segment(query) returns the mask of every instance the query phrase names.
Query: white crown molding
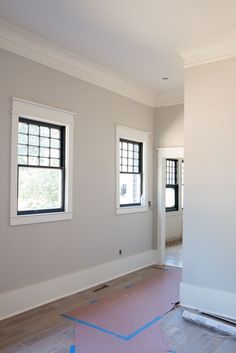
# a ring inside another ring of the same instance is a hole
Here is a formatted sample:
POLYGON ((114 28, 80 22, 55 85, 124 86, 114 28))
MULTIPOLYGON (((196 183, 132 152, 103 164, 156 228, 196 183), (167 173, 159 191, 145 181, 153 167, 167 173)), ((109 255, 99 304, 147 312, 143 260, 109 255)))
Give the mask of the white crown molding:
POLYGON ((156 108, 164 106, 168 106, 182 104, 184 103, 184 90, 182 89, 180 90, 176 90, 168 91, 164 93, 163 92, 159 92, 156 96, 155 102, 155 106, 156 108))
POLYGON ((153 107, 155 106, 155 91, 144 88, 136 82, 128 79, 107 69, 79 56, 74 53, 52 43, 42 39, 39 37, 10 24, 0 19, 0 48, 7 50, 16 54, 58 70, 93 84, 104 88, 141 103, 153 107))
POLYGON ((213 62, 232 58, 236 56, 236 31, 220 36, 212 40, 205 41, 198 45, 193 48, 187 48, 178 50, 184 61, 184 68, 188 68, 191 67, 205 64, 213 62))

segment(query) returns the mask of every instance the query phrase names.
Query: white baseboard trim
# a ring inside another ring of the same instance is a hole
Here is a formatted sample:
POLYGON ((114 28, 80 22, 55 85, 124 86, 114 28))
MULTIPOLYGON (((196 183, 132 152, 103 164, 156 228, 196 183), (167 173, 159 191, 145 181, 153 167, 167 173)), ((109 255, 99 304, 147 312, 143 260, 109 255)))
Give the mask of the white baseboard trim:
POLYGON ((208 288, 196 286, 185 283, 182 282, 180 286, 180 302, 181 306, 199 310, 206 313, 221 317, 227 318, 231 320, 236 320, 236 293, 226 292, 208 288))
POLYGON ((152 250, 143 253, 123 258, 77 272, 43 282, 38 283, 33 285, 17 289, 16 290, 0 294, 0 320, 2 320, 37 307, 45 304, 81 291, 118 277, 153 264, 158 262, 158 255, 156 250, 152 250))

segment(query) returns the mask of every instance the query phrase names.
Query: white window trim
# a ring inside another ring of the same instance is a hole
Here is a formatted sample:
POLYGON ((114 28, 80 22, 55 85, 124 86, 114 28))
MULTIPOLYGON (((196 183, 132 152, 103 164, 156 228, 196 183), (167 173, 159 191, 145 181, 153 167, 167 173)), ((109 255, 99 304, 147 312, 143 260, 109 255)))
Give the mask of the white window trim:
POLYGON ((73 185, 73 135, 74 117, 76 114, 71 112, 43 105, 18 98, 14 97, 12 99, 12 134, 11 157, 11 181, 10 224, 15 225, 38 223, 45 222, 58 221, 72 219, 72 207, 73 185), (18 155, 17 157, 18 143, 18 128, 19 116, 33 120, 57 124, 65 127, 66 132, 65 161, 65 212, 46 213, 31 215, 17 215, 17 163, 18 155))
POLYGON ((123 214, 143 212, 148 212, 148 138, 150 133, 145 131, 135 129, 128 127, 117 125, 116 128, 116 214, 123 214), (121 138, 139 142, 143 143, 143 204, 140 206, 136 206, 120 207, 120 150, 119 143, 121 138))

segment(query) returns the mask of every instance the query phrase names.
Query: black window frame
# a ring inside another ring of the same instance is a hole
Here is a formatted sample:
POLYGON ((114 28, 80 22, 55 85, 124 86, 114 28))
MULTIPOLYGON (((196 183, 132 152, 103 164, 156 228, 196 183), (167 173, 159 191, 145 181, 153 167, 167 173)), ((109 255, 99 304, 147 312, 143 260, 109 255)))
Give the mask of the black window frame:
MULTIPOLYGON (((61 125, 46 122, 37 120, 30 119, 19 116, 18 127, 20 122, 25 123, 28 125, 32 124, 41 127, 41 126, 60 130, 60 149, 60 158, 58 158, 60 161, 60 167, 54 166, 46 166, 38 165, 24 164, 18 163, 18 152, 17 155, 17 215, 32 215, 41 214, 54 213, 65 212, 65 178, 66 180, 65 173, 65 150, 66 142, 65 131, 66 127, 61 125), (61 207, 57 208, 41 209, 18 211, 19 179, 19 167, 30 168, 54 169, 60 169, 62 172, 62 182, 61 197, 62 203, 61 207)), ((36 146, 40 151, 40 145, 36 146)), ((27 147, 29 147, 29 143, 27 143, 27 147)), ((27 158, 29 155, 27 151, 27 158)), ((19 133, 19 129, 17 135, 17 137, 19 133)), ((50 149, 52 147, 47 147, 50 149)), ((49 161, 50 159, 52 157, 49 157, 49 161)), ((17 145, 19 145, 19 141, 18 143, 17 145)), ((26 134, 29 135, 29 133, 26 134)), ((40 137, 40 135, 37 136, 40 137)), ((38 157, 39 159, 39 154, 38 157)))
POLYGON ((172 207, 167 207, 165 208, 166 212, 170 212, 179 211, 179 194, 178 175, 178 166, 179 162, 178 159, 168 158, 166 160, 166 189, 172 189, 174 190, 175 200, 175 205, 172 207), (174 164, 174 173, 170 178, 173 180, 168 180, 168 161, 173 162, 174 164))
MULTIPOLYGON (((118 142, 122 143, 124 142, 128 144, 129 143, 135 145, 139 145, 139 156, 138 161, 139 159, 139 164, 138 169, 139 167, 139 172, 135 172, 121 171, 121 149, 119 146, 119 175, 122 174, 129 174, 133 175, 135 174, 140 175, 140 194, 142 197, 143 191, 143 142, 137 141, 132 140, 124 138, 120 138, 118 142)), ((141 199, 139 203, 120 204, 120 198, 119 200, 119 204, 121 208, 130 207, 136 207, 141 206, 141 199)), ((120 192, 119 194, 119 199, 120 197, 120 192)))

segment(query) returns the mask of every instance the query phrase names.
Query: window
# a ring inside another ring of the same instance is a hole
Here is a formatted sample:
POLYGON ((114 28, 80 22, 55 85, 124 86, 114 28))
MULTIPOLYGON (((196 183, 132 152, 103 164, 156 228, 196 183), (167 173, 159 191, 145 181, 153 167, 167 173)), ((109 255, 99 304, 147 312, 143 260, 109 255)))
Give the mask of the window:
POLYGON ((17 208, 17 214, 28 214, 56 212, 64 211, 65 185, 65 166, 64 162, 65 150, 65 127, 31 120, 20 117, 18 125, 18 174, 17 193, 18 197, 17 208))
POLYGON ((179 191, 178 182, 178 160, 174 159, 166 159, 166 210, 167 212, 174 211, 178 211, 179 206, 178 203, 178 199, 179 199, 178 195, 179 191))
POLYGON ((142 149, 143 145, 142 143, 124 139, 121 138, 120 141, 120 207, 135 206, 140 206, 141 204, 142 191, 143 185, 142 181, 143 177, 142 172, 142 149))
POLYGON ((147 157, 148 137, 148 133, 146 132, 120 126, 117 126, 117 214, 124 213, 147 211, 147 157))
POLYGON ((72 219, 72 174, 73 152, 73 113, 68 112, 19 99, 13 97, 12 130, 12 165, 11 188, 11 225, 72 219))

